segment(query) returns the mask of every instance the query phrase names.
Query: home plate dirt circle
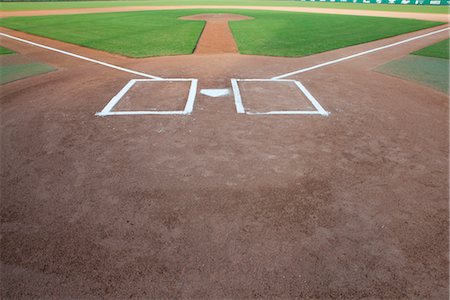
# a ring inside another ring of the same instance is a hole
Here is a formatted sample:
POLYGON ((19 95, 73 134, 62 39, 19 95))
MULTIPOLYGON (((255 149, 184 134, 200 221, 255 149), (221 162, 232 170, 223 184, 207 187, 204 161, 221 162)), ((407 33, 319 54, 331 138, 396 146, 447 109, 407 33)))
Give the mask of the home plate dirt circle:
POLYGON ((38 298, 77 299, 327 299, 448 299, 448 95, 417 83, 374 72, 376 67, 449 37, 446 25, 304 57, 295 58, 239 55, 227 23, 232 20, 246 22, 245 16, 206 14, 189 17, 208 22, 194 55, 132 59, 3 28, 2 45, 27 57, 56 67, 57 71, 2 85, 0 119, 2 127, 1 198, 2 239, 1 244, 2 281, 0 290, 2 299, 38 298), (251 115, 236 113, 235 96, 239 91, 244 111, 265 113, 269 110, 314 111, 315 107, 302 88, 306 88, 331 115, 251 115), (115 113, 143 110, 149 114, 162 110, 180 114, 94 117, 122 89, 115 113))

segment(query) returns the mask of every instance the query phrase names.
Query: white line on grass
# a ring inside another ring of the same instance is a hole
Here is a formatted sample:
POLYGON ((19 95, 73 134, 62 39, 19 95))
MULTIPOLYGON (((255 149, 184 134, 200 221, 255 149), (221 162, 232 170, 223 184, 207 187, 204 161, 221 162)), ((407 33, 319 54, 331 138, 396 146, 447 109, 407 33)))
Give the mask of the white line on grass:
POLYGON ((36 43, 0 32, 0 36, 6 37, 11 39, 32 45, 38 47, 63 54, 94 63, 98 64, 121 71, 153 79, 161 79, 163 78, 148 74, 117 66, 97 60, 86 57, 62 50, 36 43))
POLYGON ((383 46, 369 50, 354 54, 349 56, 334 60, 323 63, 313 66, 295 71, 274 77, 270 79, 280 79, 288 77, 323 67, 333 64, 348 60, 353 58, 368 54, 385 49, 409 42, 426 37, 432 35, 440 33, 450 29, 450 27, 442 29, 410 38, 394 43, 383 46))

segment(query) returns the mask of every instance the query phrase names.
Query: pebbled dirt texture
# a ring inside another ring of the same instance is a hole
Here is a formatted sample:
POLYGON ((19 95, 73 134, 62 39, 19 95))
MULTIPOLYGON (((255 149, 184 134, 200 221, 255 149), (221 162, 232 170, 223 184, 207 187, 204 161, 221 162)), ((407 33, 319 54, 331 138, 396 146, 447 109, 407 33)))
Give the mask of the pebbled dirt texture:
MULTIPOLYGON (((449 175, 448 95, 427 87, 372 71, 375 67, 449 37, 447 31, 418 40, 291 77, 302 82, 328 112, 330 116, 250 116, 236 113, 233 95, 213 99, 198 93, 192 116, 95 116, 124 85, 136 76, 8 39, 2 39, 2 45, 38 61, 55 66, 58 71, 1 86, 0 112, 1 132, 1 298, 104 299, 142 298, 169 299, 317 298, 330 299, 368 298, 385 299, 417 298, 448 299, 449 175)), ((130 59, 6 29, 2 32, 132 69, 167 78, 199 78, 199 89, 231 88, 230 78, 267 78, 436 30, 434 28, 374 42, 302 58, 283 58, 222 54, 130 59)), ((155 96, 164 97, 165 90, 152 90, 155 96)))

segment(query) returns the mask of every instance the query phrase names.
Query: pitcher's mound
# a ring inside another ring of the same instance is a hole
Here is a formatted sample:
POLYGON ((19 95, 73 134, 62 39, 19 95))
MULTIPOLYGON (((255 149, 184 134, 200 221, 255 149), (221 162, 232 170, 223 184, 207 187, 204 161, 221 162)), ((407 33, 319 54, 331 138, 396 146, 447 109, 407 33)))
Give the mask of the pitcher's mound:
POLYGON ((249 20, 253 19, 252 17, 244 16, 245 15, 231 14, 223 14, 217 13, 219 14, 200 14, 188 16, 180 17, 181 20, 203 20, 209 22, 223 22, 234 21, 245 20, 249 20))

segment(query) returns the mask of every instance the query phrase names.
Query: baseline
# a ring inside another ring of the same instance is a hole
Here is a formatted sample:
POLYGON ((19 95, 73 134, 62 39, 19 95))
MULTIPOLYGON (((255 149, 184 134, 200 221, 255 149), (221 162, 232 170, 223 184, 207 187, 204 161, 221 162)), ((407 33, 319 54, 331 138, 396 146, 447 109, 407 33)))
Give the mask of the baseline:
POLYGON ((270 79, 281 79, 316 69, 344 61, 349 60, 353 58, 361 56, 389 48, 413 41, 419 39, 432 35, 440 33, 445 31, 450 30, 450 27, 446 27, 446 28, 438 30, 407 39, 397 42, 365 51, 341 58, 333 60, 323 63, 309 67, 301 69, 288 73, 276 76, 270 79))
POLYGON ((125 68, 114 65, 108 63, 93 59, 66 51, 51 47, 20 38, 0 32, 0 36, 1 36, 32 45, 38 47, 48 50, 56 52, 83 60, 87 61, 107 67, 115 69, 121 71, 148 78, 155 79, 162 79, 161 77, 153 76, 153 75, 140 72, 125 68))

